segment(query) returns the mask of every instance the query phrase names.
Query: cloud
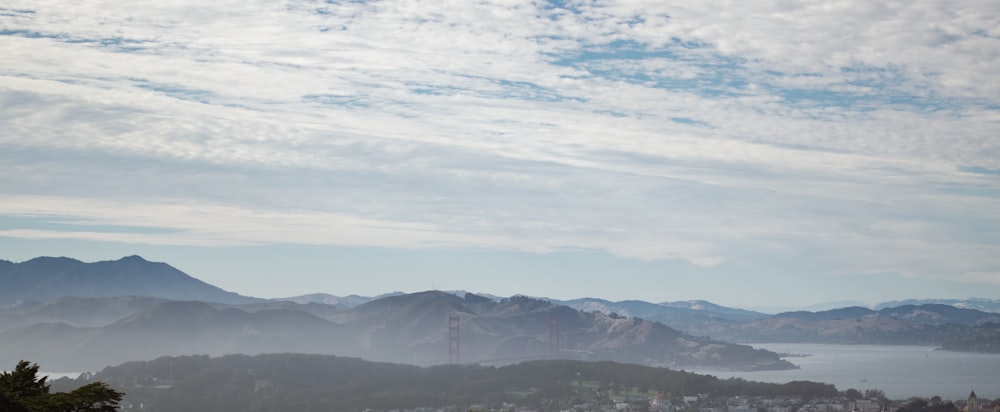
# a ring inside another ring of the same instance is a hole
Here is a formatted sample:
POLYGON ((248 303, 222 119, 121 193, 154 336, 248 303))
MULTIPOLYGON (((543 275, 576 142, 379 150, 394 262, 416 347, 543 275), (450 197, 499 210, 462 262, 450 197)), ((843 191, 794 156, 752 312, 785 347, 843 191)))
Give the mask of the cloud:
POLYGON ((829 272, 888 271, 934 277, 950 273, 996 273, 999 240, 982 232, 1000 232, 999 184, 991 171, 1000 169, 999 72, 998 6, 990 2, 794 2, 707 4, 684 2, 468 2, 383 1, 379 2, 248 1, 235 8, 221 2, 111 2, 104 7, 14 0, 0 15, 0 120, 3 214, 71 216, 106 225, 147 226, 176 229, 161 233, 20 229, 3 231, 4 236, 32 238, 61 236, 127 242, 210 245, 277 242, 417 248, 462 247, 543 252, 579 248, 642 260, 681 259, 706 267, 732 263, 754 268, 769 260, 812 260, 829 272))

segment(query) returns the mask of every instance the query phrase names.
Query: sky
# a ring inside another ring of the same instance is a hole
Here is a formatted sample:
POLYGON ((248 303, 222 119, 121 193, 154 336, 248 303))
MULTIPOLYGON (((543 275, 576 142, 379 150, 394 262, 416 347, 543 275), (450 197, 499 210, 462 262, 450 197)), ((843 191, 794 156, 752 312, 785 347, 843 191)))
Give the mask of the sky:
POLYGON ((790 306, 845 300, 873 303, 904 298, 1000 298, 1000 1, 966 1, 542 1, 80 0, 5 0, 0 9, 0 258, 17 262, 40 256, 66 256, 92 262, 136 254, 172 265, 218 287, 251 296, 278 297, 318 292, 344 295, 439 289, 566 298, 639 299, 654 302, 701 299, 739 307, 790 306))

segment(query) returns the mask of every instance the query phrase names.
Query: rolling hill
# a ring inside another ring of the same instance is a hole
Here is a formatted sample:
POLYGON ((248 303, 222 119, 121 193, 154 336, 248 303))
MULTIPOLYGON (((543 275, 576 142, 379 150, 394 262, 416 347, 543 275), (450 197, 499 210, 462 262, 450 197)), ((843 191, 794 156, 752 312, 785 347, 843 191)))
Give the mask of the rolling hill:
POLYGON ((558 301, 518 296, 508 298, 459 292, 392 293, 375 297, 316 294, 278 300, 255 299, 228 292, 189 276, 165 263, 153 263, 135 255, 114 261, 86 263, 74 259, 41 257, 20 263, 0 262, 0 362, 11 364, 26 357, 63 370, 90 370, 130 360, 144 360, 170 355, 294 352, 355 356, 370 360, 425 365, 447 363, 452 336, 457 330, 461 362, 500 364, 546 358, 614 361, 685 368, 778 369, 794 367, 773 353, 725 342, 786 342, 944 345, 947 349, 990 351, 999 349, 988 341, 994 338, 1000 314, 942 304, 905 305, 879 309, 851 307, 815 312, 800 311, 769 315, 697 301, 652 303, 640 301, 611 301, 594 298, 558 301), (460 319, 458 330, 449 328, 449 316, 460 319))
MULTIPOLYGON (((69 299, 37 307, 33 313, 41 321, 0 331, 0 363, 9 363, 28 358, 62 370, 92 370, 126 361, 153 359, 160 356, 209 354, 292 352, 355 356, 371 360, 423 365, 443 364, 449 362, 449 316, 459 316, 460 358, 465 363, 508 364, 530 359, 555 358, 614 361, 684 367, 739 369, 778 369, 794 367, 774 353, 685 334, 659 323, 647 320, 584 312, 538 299, 515 297, 498 301, 471 294, 460 297, 450 293, 433 291, 385 297, 345 310, 328 305, 263 302, 241 305, 213 304, 192 301, 144 300, 133 304, 134 313, 124 315, 129 310, 97 310, 121 317, 106 325, 94 326, 95 318, 57 309, 73 302, 69 299)), ((94 308, 103 304, 124 308, 119 298, 86 298, 76 305, 94 308)))

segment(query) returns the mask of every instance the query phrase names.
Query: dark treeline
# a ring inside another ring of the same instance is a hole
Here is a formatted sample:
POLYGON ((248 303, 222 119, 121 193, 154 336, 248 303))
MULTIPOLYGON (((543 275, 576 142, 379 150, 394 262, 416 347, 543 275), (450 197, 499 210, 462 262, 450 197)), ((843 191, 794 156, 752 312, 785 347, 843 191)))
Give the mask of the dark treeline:
POLYGON ((256 356, 234 355, 212 358, 205 356, 166 357, 146 362, 130 362, 73 380, 63 379, 53 384, 71 387, 99 379, 127 392, 126 403, 143 403, 147 411, 197 411, 340 410, 388 409, 513 402, 526 405, 541 405, 554 402, 562 404, 602 399, 630 391, 655 391, 676 397, 697 394, 719 395, 828 397, 838 395, 833 385, 808 382, 795 382, 779 385, 734 379, 726 380, 680 371, 629 364, 559 360, 536 361, 501 367, 470 365, 447 365, 423 368, 409 365, 371 362, 358 359, 324 355, 269 354, 256 356))
POLYGON ((91 382, 66 392, 52 392, 46 376, 39 376, 39 366, 26 361, 20 361, 13 370, 0 372, 0 411, 7 412, 115 412, 124 394, 112 389, 102 382, 91 382))

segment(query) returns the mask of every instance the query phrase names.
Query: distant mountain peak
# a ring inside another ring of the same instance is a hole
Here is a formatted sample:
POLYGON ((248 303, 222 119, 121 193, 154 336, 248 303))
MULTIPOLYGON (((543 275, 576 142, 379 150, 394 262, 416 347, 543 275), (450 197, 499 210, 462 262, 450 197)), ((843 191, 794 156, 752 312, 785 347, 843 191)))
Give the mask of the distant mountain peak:
POLYGON ((23 262, 0 266, 0 283, 5 286, 0 292, 0 307, 8 306, 22 300, 33 300, 43 302, 51 302, 65 296, 98 297, 123 296, 147 296, 167 299, 196 300, 224 303, 248 303, 258 300, 226 291, 190 276, 166 263, 149 261, 138 255, 130 255, 117 260, 86 263, 69 257, 39 257, 23 262))

